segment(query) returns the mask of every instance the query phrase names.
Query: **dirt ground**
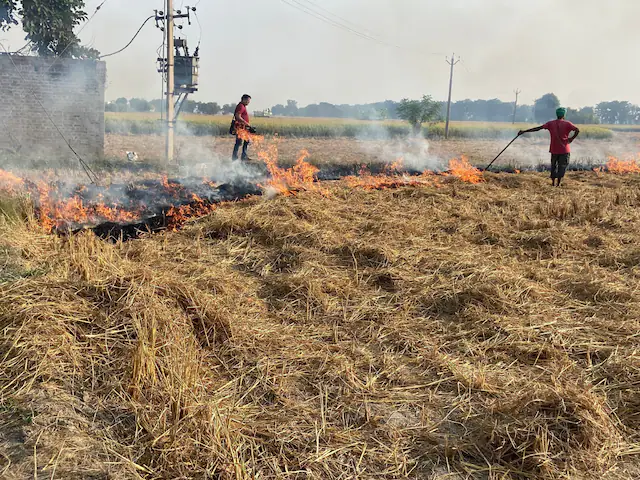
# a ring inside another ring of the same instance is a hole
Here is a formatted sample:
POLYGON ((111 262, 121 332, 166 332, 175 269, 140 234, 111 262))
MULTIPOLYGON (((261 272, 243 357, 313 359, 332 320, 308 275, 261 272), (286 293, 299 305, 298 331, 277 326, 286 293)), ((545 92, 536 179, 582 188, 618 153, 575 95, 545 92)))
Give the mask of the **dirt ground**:
MULTIPOLYGON (((374 162, 390 163, 401 157, 423 169, 433 169, 460 155, 466 155, 473 164, 481 166, 489 163, 509 142, 502 140, 465 139, 411 141, 405 140, 361 140, 345 138, 281 138, 279 146, 282 163, 292 163, 303 149, 309 152, 309 162, 318 165, 344 163, 352 164, 374 162)), ((591 140, 578 140, 573 146, 572 162, 597 165, 606 163, 608 155, 624 156, 637 153, 640 149, 640 135, 621 133, 609 141, 591 140)), ((136 151, 141 161, 154 161, 164 157, 164 137, 149 135, 108 135, 106 137, 105 156, 109 159, 125 159, 128 151, 136 151)), ((178 137, 176 148, 178 159, 184 162, 206 162, 231 155, 234 139, 230 137, 178 137)), ((522 138, 516 141, 503 155, 497 163, 519 167, 533 166, 548 162, 548 142, 522 138)), ((255 156, 255 151, 250 146, 249 154, 255 156)))

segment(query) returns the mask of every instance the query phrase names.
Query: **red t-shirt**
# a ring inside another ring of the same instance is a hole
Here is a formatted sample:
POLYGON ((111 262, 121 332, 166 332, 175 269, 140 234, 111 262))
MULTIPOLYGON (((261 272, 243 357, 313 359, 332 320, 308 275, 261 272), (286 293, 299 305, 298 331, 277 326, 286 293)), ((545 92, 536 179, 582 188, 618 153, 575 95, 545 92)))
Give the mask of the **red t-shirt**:
POLYGON ((249 123, 249 115, 245 105, 243 103, 239 103, 236 107, 235 111, 235 115, 239 115, 245 122, 249 123))
POLYGON ((570 153, 570 145, 568 142, 569 133, 578 130, 577 127, 570 122, 562 119, 550 121, 543 125, 544 129, 549 131, 551 139, 550 149, 550 153, 555 154, 565 154, 570 153))

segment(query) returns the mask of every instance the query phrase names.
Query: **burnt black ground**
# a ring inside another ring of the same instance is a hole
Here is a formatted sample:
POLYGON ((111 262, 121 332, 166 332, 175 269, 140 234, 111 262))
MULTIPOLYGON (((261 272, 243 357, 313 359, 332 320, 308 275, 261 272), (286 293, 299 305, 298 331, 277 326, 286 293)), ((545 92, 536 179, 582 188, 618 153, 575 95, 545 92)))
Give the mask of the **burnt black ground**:
MULTIPOLYGON (((258 185, 258 179, 267 175, 265 165, 251 165, 255 172, 256 184, 249 181, 236 181, 218 186, 214 186, 195 177, 177 178, 168 178, 166 184, 157 179, 143 179, 125 184, 113 184, 106 187, 93 185, 69 187, 61 183, 53 185, 60 198, 69 195, 78 196, 89 209, 95 204, 102 203, 111 206, 120 206, 127 210, 143 212, 139 221, 128 223, 106 222, 95 225, 69 225, 57 231, 63 234, 70 232, 75 233, 89 229, 101 238, 111 241, 125 241, 137 238, 144 234, 162 231, 172 224, 172 218, 169 213, 172 208, 193 205, 202 205, 201 201, 193 199, 195 195, 207 205, 240 200, 249 196, 262 195, 262 190, 258 185)), ((325 165, 316 175, 317 181, 333 181, 349 176, 359 176, 363 170, 372 175, 384 174, 388 166, 378 163, 370 164, 347 164, 325 165)), ((592 170, 592 165, 571 164, 568 171, 579 171, 592 170)), ((490 170, 494 172, 515 173, 515 168, 502 166, 490 170)), ((401 173, 408 175, 420 175, 421 171, 404 169, 401 173)), ((541 172, 548 170, 548 166, 540 165, 529 170, 541 172)))

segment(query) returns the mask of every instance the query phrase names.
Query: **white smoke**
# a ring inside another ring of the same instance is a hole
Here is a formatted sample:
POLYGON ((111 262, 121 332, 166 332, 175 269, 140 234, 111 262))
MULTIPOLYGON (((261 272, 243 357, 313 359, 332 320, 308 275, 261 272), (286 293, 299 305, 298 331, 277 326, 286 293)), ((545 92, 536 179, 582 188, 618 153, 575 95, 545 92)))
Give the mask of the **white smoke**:
POLYGON ((211 137, 213 144, 208 148, 198 141, 188 123, 180 122, 180 130, 182 135, 179 139, 176 154, 177 160, 180 166, 179 177, 190 177, 205 178, 217 183, 259 183, 265 179, 265 170, 256 164, 251 164, 241 160, 231 160, 232 153, 230 150, 227 157, 215 152, 213 147, 218 140, 217 137, 211 137))
POLYGON ((361 134, 356 137, 359 150, 366 155, 367 159, 376 163, 390 164, 400 159, 405 169, 421 172, 425 170, 440 171, 446 168, 444 159, 430 152, 430 145, 428 140, 420 135, 410 135, 392 137, 384 124, 374 124, 369 127, 361 134))

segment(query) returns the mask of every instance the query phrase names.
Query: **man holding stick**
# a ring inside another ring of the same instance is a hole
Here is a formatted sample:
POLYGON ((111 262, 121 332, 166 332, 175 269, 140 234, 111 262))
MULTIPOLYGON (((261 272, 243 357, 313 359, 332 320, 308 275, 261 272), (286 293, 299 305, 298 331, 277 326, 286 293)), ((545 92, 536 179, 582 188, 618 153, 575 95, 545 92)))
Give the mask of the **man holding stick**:
POLYGON ((564 176, 570 159, 570 144, 576 139, 580 132, 578 128, 570 122, 565 120, 567 110, 561 107, 556 110, 557 119, 549 122, 541 126, 518 132, 518 136, 522 135, 526 133, 536 132, 544 129, 549 131, 551 141, 550 145, 551 161, 551 172, 552 186, 559 187, 564 176), (569 137, 570 132, 574 132, 573 136, 569 137))

